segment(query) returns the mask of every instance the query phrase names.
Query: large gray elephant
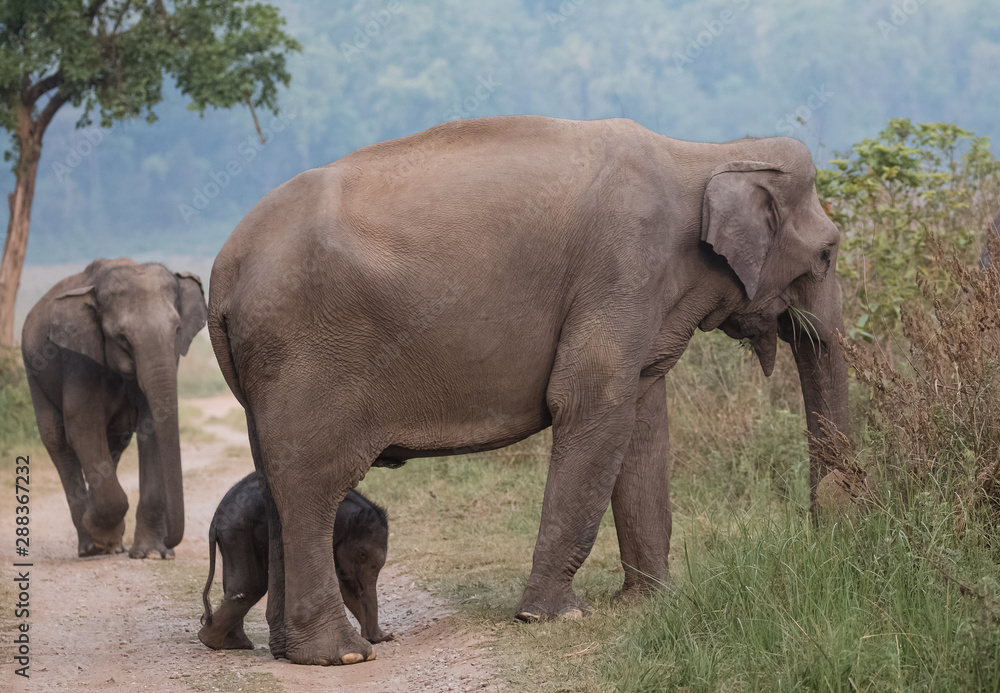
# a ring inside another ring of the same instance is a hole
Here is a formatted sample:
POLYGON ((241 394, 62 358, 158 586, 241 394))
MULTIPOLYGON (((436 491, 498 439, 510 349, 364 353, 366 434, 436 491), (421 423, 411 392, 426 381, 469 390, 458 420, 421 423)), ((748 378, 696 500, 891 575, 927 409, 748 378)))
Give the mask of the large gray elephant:
MULTIPOLYGON (((611 503, 620 545, 626 596, 646 593, 666 578, 671 524, 665 374, 675 365, 695 331, 720 328, 733 338, 749 338, 766 374, 773 368, 778 335, 790 342, 799 370, 810 430, 818 439, 847 429, 847 370, 835 336, 843 324, 835 275, 839 233, 816 198, 814 166, 806 146, 785 137, 706 144, 669 139, 626 119, 580 122, 525 116, 455 121, 409 137, 365 147, 330 165, 302 173, 265 196, 238 225, 214 262, 208 327, 220 367, 247 412, 252 450, 280 522, 272 522, 268 615, 272 653, 300 663, 332 664, 362 662, 372 651, 346 621, 329 550, 338 501, 375 465, 505 446, 552 425, 553 445, 533 566, 515 615, 525 621, 581 616, 590 609, 572 590, 572 578, 592 547, 602 515, 611 503), (793 329, 792 307, 814 324, 811 330, 793 329), (275 562, 284 552, 284 574, 275 562)), ((813 490, 825 469, 814 453, 811 479, 813 490)))
POLYGON ((184 508, 177 407, 177 371, 179 356, 186 353, 193 337, 205 325, 207 310, 199 277, 186 272, 174 273, 158 263, 138 264, 127 258, 94 260, 83 272, 59 281, 29 312, 22 331, 22 351, 40 435, 59 473, 78 535, 80 557, 121 551, 128 499, 115 474, 120 456, 136 432, 138 440, 140 496, 130 557, 143 558, 155 552, 167 558, 183 536, 184 508))

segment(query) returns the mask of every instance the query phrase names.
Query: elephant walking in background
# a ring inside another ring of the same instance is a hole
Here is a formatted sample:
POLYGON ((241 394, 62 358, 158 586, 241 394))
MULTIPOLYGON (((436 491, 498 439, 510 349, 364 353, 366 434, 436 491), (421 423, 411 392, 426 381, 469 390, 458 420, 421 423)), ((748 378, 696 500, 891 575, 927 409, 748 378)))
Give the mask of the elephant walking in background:
POLYGON ((121 551, 128 500, 116 476, 117 463, 133 434, 138 433, 140 496, 130 557, 143 558, 155 552, 169 557, 184 534, 184 509, 177 406, 177 371, 179 356, 186 353, 192 338, 205 324, 207 312, 200 278, 187 272, 174 273, 157 263, 137 264, 128 258, 95 260, 83 272, 62 280, 41 298, 27 315, 22 334, 22 351, 40 435, 58 471, 78 535, 80 557, 121 551))
MULTIPOLYGON (((330 165, 302 173, 265 196, 235 229, 213 264, 208 328, 222 372, 247 413, 251 447, 272 502, 268 616, 272 654, 300 663, 337 664, 364 661, 373 651, 346 620, 329 550, 338 503, 373 465, 395 466, 407 459, 497 448, 553 426, 553 444, 533 565, 515 615, 525 621, 581 616, 590 609, 572 590, 573 576, 590 551, 608 503, 613 510, 625 574, 624 595, 645 594, 666 578, 671 526, 665 374, 675 365, 696 330, 721 329, 731 337, 749 339, 767 375, 773 367, 778 336, 791 344, 798 368, 811 432, 819 438, 847 429, 847 369, 836 339, 842 320, 835 268, 840 234, 818 203, 813 162, 805 145, 785 137, 706 144, 669 139, 624 119, 583 122, 521 116, 451 122, 410 137, 365 147, 330 165), (808 312, 809 331, 793 324, 796 308, 808 312)), ((813 448, 812 489, 825 470, 813 448)))

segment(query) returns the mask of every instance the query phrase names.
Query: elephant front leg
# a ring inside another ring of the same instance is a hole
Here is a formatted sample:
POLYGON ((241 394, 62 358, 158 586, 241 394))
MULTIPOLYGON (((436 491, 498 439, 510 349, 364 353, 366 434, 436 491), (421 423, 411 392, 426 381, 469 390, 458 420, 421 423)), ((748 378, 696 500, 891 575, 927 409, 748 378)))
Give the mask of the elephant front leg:
POLYGON ((663 585, 667 577, 672 522, 669 495, 670 467, 665 383, 661 376, 650 383, 642 382, 640 388, 646 388, 638 402, 633 430, 612 495, 612 504, 625 578, 621 596, 627 598, 645 595, 663 585))
POLYGON ((144 419, 140 417, 140 429, 137 434, 139 457, 139 487, 140 499, 136 511, 136 522, 134 538, 129 553, 130 558, 142 558, 158 556, 165 559, 174 557, 174 550, 165 546, 164 539, 167 533, 166 522, 166 506, 162 468, 161 453, 155 432, 151 430, 142 430, 141 424, 144 419))
POLYGON ((78 535, 78 557, 86 557, 108 553, 116 553, 124 550, 120 540, 124 530, 124 525, 121 526, 121 533, 113 532, 110 537, 96 543, 84 521, 90 501, 80 462, 75 453, 63 439, 62 443, 50 445, 46 441, 46 446, 58 472, 68 503, 72 520, 78 535))
POLYGON ((634 411, 630 396, 625 404, 618 396, 601 402, 590 393, 573 393, 555 419, 553 426, 553 448, 544 497, 540 529, 534 552, 532 570, 516 612, 517 619, 529 622, 549 620, 559 617, 577 618, 590 613, 590 606, 572 590, 573 578, 593 546, 602 517, 608 506, 621 461, 630 435, 634 411))
POLYGON ((128 508, 128 498, 117 479, 115 467, 111 459, 102 422, 91 427, 79 422, 67 423, 67 432, 71 451, 60 451, 56 462, 78 531, 79 543, 78 551, 81 556, 121 552, 125 526, 124 517, 128 508), (81 468, 86 480, 86 491, 80 473, 81 468))

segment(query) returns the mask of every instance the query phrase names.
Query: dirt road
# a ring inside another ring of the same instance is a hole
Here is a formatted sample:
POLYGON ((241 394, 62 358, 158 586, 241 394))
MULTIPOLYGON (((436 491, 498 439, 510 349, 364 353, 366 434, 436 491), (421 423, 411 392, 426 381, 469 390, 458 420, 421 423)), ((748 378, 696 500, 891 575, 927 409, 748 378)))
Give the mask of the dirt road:
MULTIPOLYGON (((202 411, 197 427, 209 434, 202 443, 185 442, 183 450, 187 531, 173 561, 131 560, 125 555, 84 559, 76 558, 76 540, 66 504, 49 459, 33 458, 33 487, 49 490, 31 497, 30 680, 15 676, 6 648, 0 672, 2 690, 27 691, 300 691, 500 691, 483 636, 459 630, 447 605, 413 583, 402 567, 390 558, 379 579, 381 624, 397 641, 376 645, 377 661, 346 667, 306 667, 272 659, 266 648, 267 636, 263 602, 250 611, 246 631, 259 646, 255 651, 212 652, 197 641, 200 595, 208 567, 207 529, 217 503, 228 488, 252 468, 245 435, 209 418, 222 417, 238 404, 228 395, 186 402, 202 411)), ((138 498, 138 475, 124 470, 120 478, 134 508, 138 498)), ((9 541, 1 542, 5 580, 15 559, 9 541)), ((5 499, 0 510, 0 526, 13 527, 12 504, 5 499)), ((5 603, 3 623, 10 628, 11 605, 5 603)), ((127 544, 132 530, 130 522, 126 531, 127 544)))

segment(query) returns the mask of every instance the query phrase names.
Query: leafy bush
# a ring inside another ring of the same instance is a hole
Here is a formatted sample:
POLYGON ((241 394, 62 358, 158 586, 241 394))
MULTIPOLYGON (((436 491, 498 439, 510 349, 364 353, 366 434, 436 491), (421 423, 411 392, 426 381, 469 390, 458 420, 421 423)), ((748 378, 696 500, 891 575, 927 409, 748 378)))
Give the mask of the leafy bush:
POLYGON ((989 139, 947 123, 912 123, 909 119, 891 119, 888 125, 875 139, 864 139, 830 162, 834 167, 818 171, 817 187, 831 217, 841 227, 842 237, 838 272, 845 281, 845 312, 850 318, 849 337, 871 341, 877 335, 887 335, 899 325, 902 305, 923 298, 917 280, 941 281, 948 279, 927 252, 928 234, 934 232, 943 244, 971 262, 977 245, 983 241, 985 225, 996 210, 1000 166, 989 150, 989 139))

